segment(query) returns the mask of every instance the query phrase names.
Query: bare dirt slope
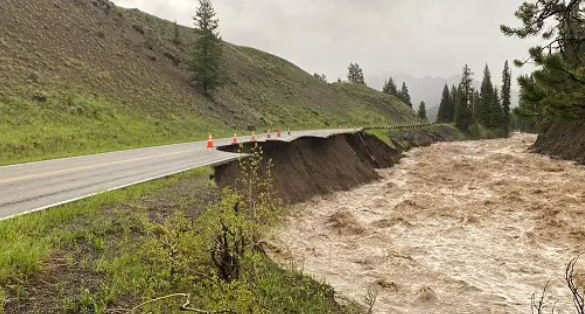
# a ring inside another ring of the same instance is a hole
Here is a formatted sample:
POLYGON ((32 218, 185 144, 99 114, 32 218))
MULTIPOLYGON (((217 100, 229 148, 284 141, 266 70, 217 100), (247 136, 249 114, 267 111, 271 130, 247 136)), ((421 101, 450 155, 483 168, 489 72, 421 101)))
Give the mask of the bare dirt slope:
MULTIPOLYGON (((267 166, 269 162, 272 166, 270 173, 274 180, 272 183, 276 193, 287 205, 296 204, 309 200, 315 196, 328 194, 337 191, 346 191, 381 178, 375 169, 390 167, 398 162, 403 156, 403 152, 407 151, 413 147, 426 146, 438 141, 448 141, 455 140, 454 130, 448 126, 437 126, 432 129, 412 130, 398 132, 385 142, 376 136, 368 133, 362 132, 332 136, 328 138, 318 138, 308 137, 300 138, 290 143, 275 141, 260 142, 259 144, 246 143, 243 148, 245 152, 251 152, 254 145, 259 145, 263 153, 263 159, 259 170, 263 175, 267 174, 267 166)), ((215 179, 218 186, 222 188, 228 186, 245 188, 238 179, 242 179, 239 161, 229 163, 215 167, 215 179)), ((236 153, 240 151, 240 145, 221 146, 220 150, 236 153)))
POLYGON ((554 158, 573 160, 585 165, 585 139, 582 135, 585 130, 585 124, 581 121, 575 122, 553 123, 547 126, 539 135, 532 150, 536 152, 546 154, 554 158))
MULTIPOLYGON (((438 143, 429 147, 412 149, 398 166, 380 172, 384 179, 351 191, 338 193, 299 205, 295 213, 277 233, 278 246, 289 249, 300 268, 319 278, 323 278, 342 294, 351 297, 361 296, 372 283, 381 289, 375 313, 530 313, 530 296, 541 289, 550 278, 558 309, 571 310, 572 305, 563 279, 566 263, 583 249, 585 236, 585 172, 579 166, 526 152, 536 138, 528 135, 517 135, 510 139, 482 141, 438 143)), ((284 253, 274 253, 274 258, 290 265, 284 253)))

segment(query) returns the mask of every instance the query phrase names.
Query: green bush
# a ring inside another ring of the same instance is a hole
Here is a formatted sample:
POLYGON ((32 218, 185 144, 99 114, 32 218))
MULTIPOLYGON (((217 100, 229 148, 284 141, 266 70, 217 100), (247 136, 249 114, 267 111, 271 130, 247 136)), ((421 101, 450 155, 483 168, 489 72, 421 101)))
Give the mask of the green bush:
POLYGON ((470 128, 470 137, 477 140, 480 139, 489 139, 506 138, 509 136, 506 130, 502 128, 493 129, 489 129, 480 124, 476 122, 470 128))
POLYGON ((146 244, 142 246, 141 260, 144 265, 145 279, 140 288, 151 300, 137 306, 136 312, 168 313, 169 309, 179 309, 187 303, 189 308, 201 311, 226 311, 232 313, 362 313, 363 309, 355 304, 344 307, 337 304, 333 299, 334 292, 331 287, 308 278, 296 271, 286 271, 280 268, 267 257, 260 245, 262 236, 268 227, 278 218, 283 206, 273 190, 271 161, 263 161, 263 151, 256 145, 250 152, 251 157, 240 160, 239 165, 241 175, 235 187, 229 187, 222 190, 221 200, 194 220, 179 212, 162 222, 153 222, 145 215, 141 217, 146 231, 146 244), (161 298, 160 293, 168 293, 161 298))

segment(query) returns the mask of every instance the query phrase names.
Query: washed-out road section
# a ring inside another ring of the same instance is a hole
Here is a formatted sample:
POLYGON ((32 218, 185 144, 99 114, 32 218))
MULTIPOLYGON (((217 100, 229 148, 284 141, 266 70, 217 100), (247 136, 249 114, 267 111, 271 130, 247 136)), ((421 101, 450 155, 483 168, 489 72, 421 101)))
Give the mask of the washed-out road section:
MULTIPOLYGON (((138 149, 27 163, 0 167, 0 221, 16 216, 46 209, 108 191, 117 189, 178 173, 199 167, 220 164, 238 159, 241 155, 207 148, 206 141, 151 147, 138 149)), ((337 134, 352 133, 357 129, 332 129, 324 130, 294 131, 289 135, 285 131, 280 138, 273 132, 269 140, 265 134, 258 134, 257 141, 281 141, 290 142, 301 137, 317 137, 326 138, 337 134)), ((232 138, 213 140, 216 147, 232 144, 232 138)), ((238 138, 238 141, 250 141, 250 135, 238 138)))

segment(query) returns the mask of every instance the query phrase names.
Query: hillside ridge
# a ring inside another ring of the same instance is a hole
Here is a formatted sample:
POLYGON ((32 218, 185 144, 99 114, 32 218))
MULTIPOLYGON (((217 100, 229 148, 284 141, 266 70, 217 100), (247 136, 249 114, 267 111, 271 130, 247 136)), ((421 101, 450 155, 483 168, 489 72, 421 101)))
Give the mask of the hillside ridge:
POLYGON ((228 136, 235 130, 246 130, 251 124, 262 128, 269 125, 298 128, 318 128, 343 125, 369 125, 393 123, 417 122, 416 113, 397 99, 363 85, 322 82, 289 61, 253 48, 224 43, 224 51, 227 73, 226 85, 208 100, 193 88, 188 67, 190 50, 198 34, 193 28, 179 25, 181 44, 173 43, 174 23, 136 9, 123 9, 106 0, 57 0, 29 1, 5 0, 0 2, 0 27, 6 31, 0 34, 0 103, 0 131, 8 136, 0 140, 0 163, 55 157, 133 147, 203 139, 208 131, 228 136))

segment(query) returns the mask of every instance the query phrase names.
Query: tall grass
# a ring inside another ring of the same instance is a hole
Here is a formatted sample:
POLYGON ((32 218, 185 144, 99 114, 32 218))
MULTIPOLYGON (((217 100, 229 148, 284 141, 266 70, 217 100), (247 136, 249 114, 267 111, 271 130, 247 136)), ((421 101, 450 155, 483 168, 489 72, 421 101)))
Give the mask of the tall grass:
POLYGON ((43 263, 50 255, 52 251, 61 247, 79 235, 62 228, 71 223, 91 225, 92 220, 97 219, 103 215, 104 208, 138 199, 155 193, 166 187, 173 186, 182 179, 192 176, 204 176, 210 173, 210 168, 199 168, 188 172, 130 187, 123 189, 102 194, 83 200, 40 212, 16 217, 8 220, 0 221, 0 274, 0 286, 13 282, 18 282, 25 279, 40 269, 43 263))

